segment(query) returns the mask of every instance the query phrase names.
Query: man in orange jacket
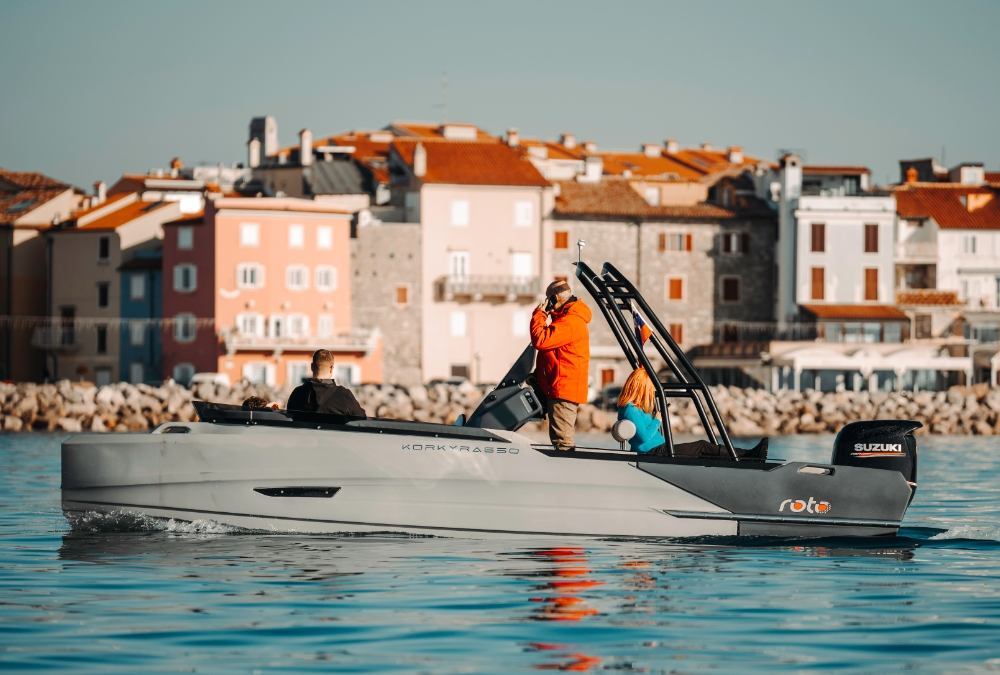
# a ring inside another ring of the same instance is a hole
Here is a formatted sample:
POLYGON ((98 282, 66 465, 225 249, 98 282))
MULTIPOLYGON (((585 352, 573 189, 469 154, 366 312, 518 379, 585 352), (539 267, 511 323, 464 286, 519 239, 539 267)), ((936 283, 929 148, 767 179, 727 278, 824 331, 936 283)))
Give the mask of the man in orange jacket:
POLYGON ((574 429, 579 405, 587 401, 590 350, 588 324, 593 316, 591 310, 573 295, 569 283, 559 280, 549 285, 546 291, 546 300, 541 302, 532 314, 530 328, 531 342, 538 352, 536 360, 536 379, 541 392, 546 398, 546 411, 549 421, 549 434, 553 447, 558 450, 569 451, 574 449, 574 429))

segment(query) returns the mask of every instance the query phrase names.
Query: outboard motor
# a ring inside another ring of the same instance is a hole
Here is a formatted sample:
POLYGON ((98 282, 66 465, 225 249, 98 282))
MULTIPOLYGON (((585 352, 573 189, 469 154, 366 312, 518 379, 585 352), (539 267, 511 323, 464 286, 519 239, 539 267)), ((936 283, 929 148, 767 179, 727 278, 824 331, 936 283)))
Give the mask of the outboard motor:
POLYGON ((873 420, 853 422, 843 427, 836 436, 831 463, 835 465, 841 465, 880 469, 900 472, 912 486, 916 487, 917 465, 916 440, 912 432, 923 425, 919 422, 908 420, 873 420))
POLYGON ((533 369, 535 357, 535 349, 529 345, 522 353, 503 379, 484 399, 464 423, 464 426, 515 431, 529 421, 544 418, 544 412, 540 397, 531 385, 526 382, 533 369))

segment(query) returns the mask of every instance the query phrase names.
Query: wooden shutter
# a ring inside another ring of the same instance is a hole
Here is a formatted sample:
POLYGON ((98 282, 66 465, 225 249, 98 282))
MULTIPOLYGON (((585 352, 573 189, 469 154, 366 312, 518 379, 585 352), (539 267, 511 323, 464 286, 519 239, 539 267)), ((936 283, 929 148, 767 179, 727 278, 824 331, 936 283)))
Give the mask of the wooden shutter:
POLYGON ((731 239, 728 233, 722 233, 721 236, 722 244, 721 248, 723 253, 731 253, 731 239))
POLYGON ((693 237, 690 233, 685 235, 685 251, 690 252, 693 250, 693 237))
POLYGON ((668 300, 683 300, 683 279, 678 277, 670 277, 668 280, 668 300))
POLYGON ((408 304, 408 287, 404 286, 396 286, 396 304, 400 305, 404 305, 408 304))
POLYGON ((813 223, 811 227, 811 252, 825 252, 825 223, 813 223))
POLYGON ((865 234, 864 251, 867 253, 878 253, 878 224, 865 224, 865 234))
POLYGON ((556 231, 554 234, 554 249, 568 249, 568 232, 564 231, 556 231))
POLYGON ((658 252, 664 252, 667 247, 667 237, 666 233, 660 233, 658 236, 658 252))
POLYGON ((669 326, 669 332, 674 341, 679 344, 683 343, 684 339, 683 332, 683 324, 679 323, 670 323, 669 326))
POLYGON ((865 268, 865 301, 878 301, 878 268, 865 268))
POLYGON ((749 253, 750 249, 750 238, 749 233, 743 232, 745 233, 741 233, 740 238, 741 243, 740 248, 742 253, 745 254, 749 253))
POLYGON ((811 300, 825 300, 825 275, 823 267, 813 267, 811 270, 811 300))

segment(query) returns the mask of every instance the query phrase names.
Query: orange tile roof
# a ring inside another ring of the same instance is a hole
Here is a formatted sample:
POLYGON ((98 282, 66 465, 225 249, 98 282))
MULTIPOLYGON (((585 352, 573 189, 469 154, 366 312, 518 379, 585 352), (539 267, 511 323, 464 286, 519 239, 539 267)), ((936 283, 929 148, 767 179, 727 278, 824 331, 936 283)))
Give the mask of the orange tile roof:
POLYGON ((992 187, 929 183, 908 183, 897 187, 894 191, 897 214, 903 218, 931 218, 943 229, 1000 229, 1000 195, 992 187), (970 211, 967 204, 979 202, 978 207, 970 211))
POLYGON ((72 187, 38 172, 16 172, 0 169, 0 224, 12 224, 19 219, 72 187))
POLYGON ((911 289, 909 290, 899 290, 896 294, 896 304, 901 305, 942 306, 951 306, 964 304, 959 300, 958 295, 955 291, 951 291, 932 289, 911 289))
POLYGON ((996 187, 1000 187, 1000 171, 995 172, 991 172, 987 171, 985 174, 985 181, 991 184, 996 187))
POLYGON ((424 138, 433 138, 444 139, 443 128, 446 124, 454 126, 470 127, 476 130, 476 140, 484 141, 499 142, 499 138, 486 132, 475 125, 457 122, 437 123, 399 122, 394 122, 388 126, 391 129, 398 129, 404 133, 400 135, 406 135, 424 138))
POLYGON ((671 153, 669 157, 705 174, 712 174, 736 168, 757 165, 760 159, 744 154, 742 162, 735 164, 729 161, 729 154, 727 149, 714 149, 710 150, 698 149, 682 149, 675 153, 671 153))
POLYGON ((581 143, 570 149, 564 145, 554 141, 546 141, 541 139, 525 138, 519 138, 516 148, 523 150, 527 156, 530 156, 529 149, 533 147, 541 147, 546 149, 548 159, 559 160, 582 160, 587 154, 581 143))
POLYGON ((202 224, 204 221, 204 212, 202 211, 181 215, 180 217, 163 223, 164 226, 185 225, 193 225, 202 224))
POLYGON ((831 165, 807 165, 802 167, 803 174, 822 175, 863 175, 871 173, 869 167, 859 166, 831 165))
POLYGON ((111 194, 106 197, 105 201, 95 205, 75 211, 71 217, 74 221, 78 219, 101 209, 105 209, 109 205, 126 198, 133 197, 138 200, 138 194, 135 192, 120 192, 122 193, 111 194))
POLYGON ((686 206, 650 206, 626 181, 614 180, 606 180, 596 183, 582 183, 570 181, 558 182, 559 192, 555 202, 554 214, 565 217, 582 216, 652 220, 663 219, 728 219, 739 217, 739 213, 711 204, 704 203, 686 206))
POLYGON ((144 202, 140 200, 136 200, 80 226, 63 231, 81 231, 85 232, 103 230, 113 230, 135 219, 157 210, 171 206, 173 202, 144 202))
POLYGON ((0 168, 0 181, 10 184, 13 188, 28 189, 55 189, 64 190, 72 186, 37 172, 19 172, 11 171, 0 168))
POLYGON ((846 304, 804 304, 799 306, 817 319, 824 320, 908 320, 907 315, 896 307, 888 305, 846 304))
POLYGON ((641 152, 629 153, 604 152, 599 154, 604 163, 603 170, 605 175, 622 176, 628 171, 633 177, 652 178, 657 178, 680 181, 696 181, 701 179, 706 173, 694 169, 682 162, 677 161, 671 156, 659 155, 654 157, 650 157, 641 152))
POLYGON ((423 183, 544 187, 549 184, 533 165, 513 149, 501 143, 470 141, 438 141, 427 139, 397 139, 392 145, 392 150, 408 165, 412 167, 414 151, 418 143, 423 144, 427 157, 426 173, 421 179, 423 183))

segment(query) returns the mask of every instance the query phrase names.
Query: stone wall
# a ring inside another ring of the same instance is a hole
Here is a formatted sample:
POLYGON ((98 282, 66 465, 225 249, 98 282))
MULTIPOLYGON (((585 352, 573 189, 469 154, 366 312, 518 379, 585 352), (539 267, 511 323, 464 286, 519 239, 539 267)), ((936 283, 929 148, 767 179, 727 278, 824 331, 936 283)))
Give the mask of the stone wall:
MULTIPOLYGON (((891 393, 846 392, 826 393, 814 391, 769 393, 763 390, 716 387, 712 392, 731 435, 752 437, 805 433, 834 433, 850 421, 870 419, 912 419, 924 423, 921 434, 1000 435, 1000 390, 981 386, 957 387, 945 392, 891 393)), ((0 383, 0 425, 4 431, 143 431, 168 421, 195 421, 194 399, 239 404, 250 394, 281 401, 285 398, 262 386, 242 384, 229 388, 205 383, 190 390, 171 382, 158 387, 121 383, 97 387, 92 384, 64 381, 45 385, 0 383)), ((460 385, 437 384, 428 386, 362 385, 356 391, 359 400, 370 416, 452 424, 458 415, 471 413, 486 391, 467 383, 460 385)), ((688 401, 676 400, 671 403, 671 426, 675 433, 697 435, 704 433, 693 407, 688 401)), ((608 432, 615 421, 615 413, 586 405, 581 408, 577 426, 579 432, 608 432)), ((528 430, 542 431, 544 423, 531 424, 528 430)))

